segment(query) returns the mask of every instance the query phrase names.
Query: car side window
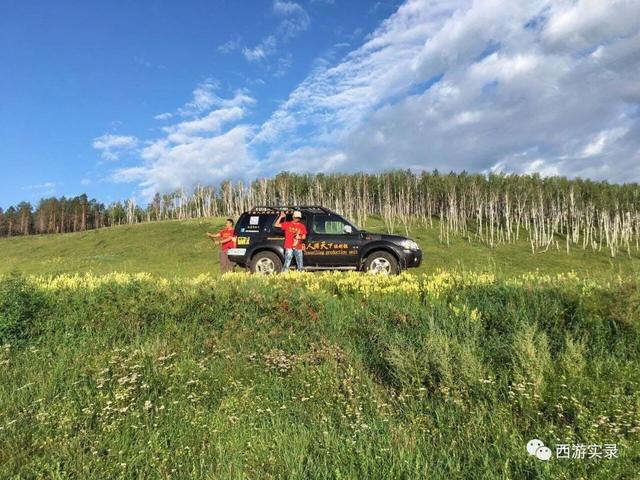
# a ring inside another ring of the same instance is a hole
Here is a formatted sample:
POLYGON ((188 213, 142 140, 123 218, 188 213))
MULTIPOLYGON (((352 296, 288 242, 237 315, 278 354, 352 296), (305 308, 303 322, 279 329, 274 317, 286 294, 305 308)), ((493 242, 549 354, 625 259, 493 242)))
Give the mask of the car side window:
POLYGON ((319 234, 341 235, 350 233, 346 231, 345 226, 351 228, 350 225, 338 217, 330 215, 315 215, 313 221, 313 232, 319 234))
POLYGON ((264 215, 260 223, 261 227, 261 231, 266 232, 270 232, 274 230, 274 225, 277 218, 277 215, 271 214, 267 214, 269 215, 264 215))
POLYGON ((239 232, 244 232, 249 222, 249 217, 247 214, 243 214, 236 223, 235 228, 236 233, 239 232))
POLYGON ((249 234, 261 232, 268 232, 275 221, 275 215, 259 213, 247 213, 240 217, 236 225, 236 233, 245 234, 249 234))

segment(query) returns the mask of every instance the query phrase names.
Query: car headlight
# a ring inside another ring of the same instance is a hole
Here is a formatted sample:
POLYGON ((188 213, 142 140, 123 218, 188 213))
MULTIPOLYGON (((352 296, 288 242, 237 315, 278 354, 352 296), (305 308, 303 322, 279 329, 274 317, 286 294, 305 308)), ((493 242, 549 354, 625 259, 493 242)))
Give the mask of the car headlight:
POLYGON ((419 248, 418 244, 414 241, 408 239, 400 241, 400 245, 401 247, 406 250, 419 250, 419 248))

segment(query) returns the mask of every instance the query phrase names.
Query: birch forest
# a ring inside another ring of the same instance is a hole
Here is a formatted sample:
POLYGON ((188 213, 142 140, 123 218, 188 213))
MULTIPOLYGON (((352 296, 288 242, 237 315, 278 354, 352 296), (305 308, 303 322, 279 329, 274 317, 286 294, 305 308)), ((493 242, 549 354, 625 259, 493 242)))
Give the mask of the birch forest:
POLYGON ((34 207, 27 201, 0 211, 0 236, 65 233, 132 223, 225 216, 235 217, 254 206, 263 205, 323 205, 364 226, 369 217, 379 217, 389 232, 410 235, 413 228, 436 228, 439 241, 447 245, 454 237, 495 247, 505 243, 526 242, 533 253, 551 249, 605 251, 612 256, 638 254, 640 246, 640 184, 612 184, 587 180, 531 175, 481 174, 395 171, 376 174, 302 174, 282 173, 272 178, 262 178, 249 183, 226 181, 217 186, 198 186, 193 189, 155 195, 151 201, 142 205, 131 199, 106 205, 82 195, 76 198, 44 198, 34 207))

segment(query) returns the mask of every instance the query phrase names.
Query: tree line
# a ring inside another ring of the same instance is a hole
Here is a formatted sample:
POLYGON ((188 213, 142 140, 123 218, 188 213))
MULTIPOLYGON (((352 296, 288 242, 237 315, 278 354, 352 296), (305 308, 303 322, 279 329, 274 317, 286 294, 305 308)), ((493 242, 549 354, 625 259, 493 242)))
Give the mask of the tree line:
POLYGON ((35 207, 25 201, 0 212, 0 236, 75 232, 123 224, 217 216, 235 216, 256 205, 323 205, 363 224, 369 216, 380 216, 389 232, 402 231, 407 234, 417 225, 438 227, 440 241, 448 244, 453 236, 494 246, 526 239, 534 252, 552 248, 606 250, 613 256, 622 251, 629 255, 640 248, 640 185, 636 183, 620 184, 534 175, 455 173, 391 171, 375 174, 295 174, 285 172, 271 178, 261 178, 249 183, 226 181, 217 186, 198 186, 191 190, 180 189, 166 194, 157 193, 147 205, 139 205, 132 199, 107 205, 85 196, 42 199, 35 207))

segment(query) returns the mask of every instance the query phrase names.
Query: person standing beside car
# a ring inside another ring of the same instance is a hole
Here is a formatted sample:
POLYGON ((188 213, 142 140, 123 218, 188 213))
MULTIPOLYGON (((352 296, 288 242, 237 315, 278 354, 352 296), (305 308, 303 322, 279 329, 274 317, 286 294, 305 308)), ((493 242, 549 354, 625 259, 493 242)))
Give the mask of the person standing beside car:
POLYGON ((296 263, 298 272, 303 270, 303 242, 306 238, 307 234, 307 230, 305 226, 301 221, 302 215, 301 211, 294 211, 292 221, 285 221, 285 212, 281 212, 279 217, 275 223, 275 227, 282 228, 285 234, 284 245, 285 254, 282 272, 288 272, 293 257, 295 256, 296 263))
POLYGON ((209 232, 205 234, 215 242, 215 243, 220 245, 220 269, 223 274, 227 272, 233 271, 235 264, 228 259, 228 251, 233 248, 235 248, 234 225, 233 219, 227 218, 225 223, 225 227, 217 233, 213 234, 209 232))

